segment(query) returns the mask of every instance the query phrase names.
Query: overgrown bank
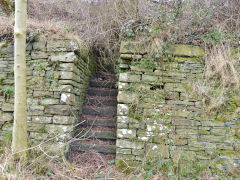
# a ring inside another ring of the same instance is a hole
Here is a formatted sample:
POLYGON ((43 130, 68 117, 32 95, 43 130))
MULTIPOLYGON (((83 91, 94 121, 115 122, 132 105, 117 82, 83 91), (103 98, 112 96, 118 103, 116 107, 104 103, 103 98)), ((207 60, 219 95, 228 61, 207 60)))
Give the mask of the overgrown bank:
POLYGON ((239 78, 238 74, 240 66, 239 61, 239 50, 236 49, 235 55, 229 50, 225 48, 222 52, 218 52, 216 57, 215 51, 210 58, 206 58, 206 53, 201 47, 185 45, 170 45, 165 51, 167 55, 159 59, 155 57, 155 59, 148 55, 143 45, 136 42, 122 42, 121 49, 118 104, 117 157, 117 166, 125 172, 131 172, 131 166, 135 166, 140 162, 146 163, 143 168, 151 174, 156 174, 162 170, 182 178, 193 178, 206 171, 219 175, 226 170, 231 174, 239 174, 240 163, 239 162, 240 154, 239 147, 240 143, 239 136, 239 124, 240 120, 239 111, 239 92, 238 88, 239 78), (218 59, 214 63, 213 57, 218 59))

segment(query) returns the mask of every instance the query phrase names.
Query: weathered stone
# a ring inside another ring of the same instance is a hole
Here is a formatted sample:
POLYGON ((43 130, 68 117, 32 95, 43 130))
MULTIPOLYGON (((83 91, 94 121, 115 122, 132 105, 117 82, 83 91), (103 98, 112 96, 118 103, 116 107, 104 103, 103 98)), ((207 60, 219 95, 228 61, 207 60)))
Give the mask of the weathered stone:
POLYGON ((0 122, 9 122, 13 120, 13 114, 11 113, 3 113, 2 116, 0 112, 0 122))
POLYGON ((61 95, 60 102, 63 104, 71 104, 75 102, 75 95, 70 93, 62 93, 61 95))
POLYGON ((136 142, 128 140, 122 140, 118 139, 116 145, 117 147, 122 148, 126 148, 139 149, 143 149, 144 147, 144 143, 140 142, 136 142))
POLYGON ((75 120, 75 118, 71 116, 54 116, 53 119, 53 123, 56 124, 63 124, 70 125, 74 124, 75 120))
POLYGON ((133 103, 137 100, 138 96, 136 93, 123 91, 119 91, 118 94, 118 95, 117 99, 119 103, 124 103, 128 104, 129 103, 133 103))
POLYGON ((180 56, 197 57, 201 57, 205 55, 205 54, 204 50, 197 46, 185 45, 170 45, 168 51, 169 49, 169 53, 174 55, 175 56, 180 56))
POLYGON ((73 72, 61 72, 61 74, 60 79, 71 80, 72 80, 74 75, 73 72))
POLYGON ((147 156, 154 157, 162 158, 165 159, 169 158, 169 146, 156 144, 147 144, 146 148, 146 152, 147 156))
POLYGON ((76 42, 69 40, 61 40, 63 41, 57 40, 59 41, 48 41, 47 44, 47 51, 57 51, 55 52, 60 51, 58 52, 63 51, 72 51, 79 50, 79 46, 76 42))
POLYGON ((121 73, 119 76, 119 81, 122 82, 139 82, 141 78, 141 75, 136 75, 129 73, 121 73))
POLYGON ((117 110, 117 114, 121 116, 127 115, 129 112, 129 106, 128 106, 124 104, 118 104, 117 110))
POLYGON ((33 97, 49 97, 53 96, 53 92, 46 91, 42 91, 34 90, 33 95, 33 97))
POLYGON ((76 71, 77 68, 76 67, 74 64, 75 63, 61 63, 59 66, 59 70, 62 71, 72 72, 76 71))
POLYGON ((128 83, 120 82, 118 84, 118 88, 119 90, 123 90, 129 87, 129 84, 128 83))
POLYGON ((133 71, 146 72, 153 72, 153 69, 149 69, 143 68, 136 66, 130 66, 131 70, 133 71))
POLYGON ((142 81, 156 82, 158 81, 158 76, 144 75, 142 75, 142 81))
POLYGON ((70 113, 70 107, 67 105, 50 105, 46 107, 45 112, 45 113, 50 114, 65 115, 69 115, 70 113))
POLYGON ((41 102, 42 105, 50 105, 59 104, 59 100, 57 99, 49 98, 45 98, 47 99, 42 99, 41 102))
POLYGON ((119 64, 119 68, 124 69, 128 69, 129 67, 129 65, 127 64, 119 64))
POLYGON ((44 124, 52 123, 52 117, 47 117, 37 116, 33 116, 32 118, 32 122, 35 123, 46 123, 44 124))
POLYGON ((48 134, 46 133, 32 132, 31 131, 29 136, 31 139, 40 140, 46 140, 48 138, 48 134))
POLYGON ((140 43, 128 41, 123 41, 121 42, 120 53, 123 54, 146 54, 146 50, 142 44, 140 43))
POLYGON ((62 53, 54 55, 51 55, 50 58, 51 61, 56 62, 58 61, 61 62, 73 63, 77 61, 78 59, 74 52, 70 52, 68 53, 62 53))
POLYGON ((136 137, 136 129, 117 129, 117 137, 121 139, 124 138, 131 139, 136 137))
POLYGON ((132 56, 132 54, 122 54, 121 53, 120 58, 124 59, 131 60, 132 56))
POLYGON ((48 57, 48 53, 41 51, 32 51, 31 55, 31 59, 34 59, 32 60, 37 59, 47 59, 48 57))
POLYGON ((117 148, 116 151, 117 154, 131 154, 131 149, 127 149, 117 148))
POLYGON ((28 127, 28 131, 33 132, 38 132, 45 133, 46 132, 45 125, 46 124, 42 124, 29 122, 27 123, 28 127))
POLYGON ((9 103, 4 103, 2 106, 2 111, 7 112, 13 112, 14 110, 14 105, 9 103))
POLYGON ((33 50, 46 51, 46 41, 36 41, 38 42, 34 42, 33 45, 33 50))

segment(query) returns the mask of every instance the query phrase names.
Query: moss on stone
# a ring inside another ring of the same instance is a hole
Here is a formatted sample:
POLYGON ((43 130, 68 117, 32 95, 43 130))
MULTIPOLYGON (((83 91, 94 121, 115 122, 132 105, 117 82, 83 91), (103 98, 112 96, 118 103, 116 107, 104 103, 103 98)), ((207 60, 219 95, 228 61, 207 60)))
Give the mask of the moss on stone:
POLYGON ((204 50, 198 46, 187 45, 183 45, 179 44, 177 45, 170 45, 169 48, 169 53, 174 55, 175 56, 192 57, 203 57, 205 54, 204 50))
POLYGON ((130 174, 135 172, 136 171, 136 167, 140 164, 139 163, 138 161, 128 161, 120 160, 116 160, 116 167, 119 171, 124 173, 126 174, 130 174))

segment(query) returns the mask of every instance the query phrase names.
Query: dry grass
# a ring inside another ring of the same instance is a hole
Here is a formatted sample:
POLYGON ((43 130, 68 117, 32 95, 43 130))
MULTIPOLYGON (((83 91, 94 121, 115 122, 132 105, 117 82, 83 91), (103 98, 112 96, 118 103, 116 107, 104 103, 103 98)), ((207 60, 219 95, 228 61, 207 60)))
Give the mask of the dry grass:
POLYGON ((196 85, 194 90, 202 97, 206 106, 208 110, 215 110, 221 107, 226 105, 226 101, 230 92, 234 91, 239 89, 240 78, 239 73, 240 65, 239 63, 240 59, 239 54, 239 50, 235 49, 235 53, 230 46, 221 44, 221 45, 212 48, 210 55, 206 58, 205 63, 205 69, 204 76, 203 80, 199 81, 196 85))
MULTIPOLYGON (((161 38, 165 42, 191 44, 208 46, 220 41, 231 42, 235 47, 238 43, 238 38, 240 31, 240 1, 236 0, 184 0, 181 5, 178 0, 166 1, 163 0, 158 2, 151 0, 147 1, 143 0, 113 0, 109 1, 105 0, 94 1, 76 0, 28 0, 28 12, 29 16, 28 23, 28 35, 35 34, 34 32, 38 32, 48 34, 52 38, 62 38, 77 37, 90 47, 94 47, 101 58, 100 65, 110 64, 115 66, 118 55, 118 50, 120 41, 126 38, 151 41, 156 38, 161 38)), ((0 40, 11 40, 13 37, 13 17, 0 17, 0 40)))

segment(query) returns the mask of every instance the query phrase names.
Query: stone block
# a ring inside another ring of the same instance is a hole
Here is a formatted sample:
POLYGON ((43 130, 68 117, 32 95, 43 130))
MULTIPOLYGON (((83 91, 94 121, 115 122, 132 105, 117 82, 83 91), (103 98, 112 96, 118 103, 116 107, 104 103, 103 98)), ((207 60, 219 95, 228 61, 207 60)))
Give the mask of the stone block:
POLYGON ((2 111, 7 112, 13 112, 14 110, 14 104, 7 103, 3 103, 2 107, 2 111))
POLYGON ((77 61, 78 59, 74 52, 71 52, 67 53, 61 53, 53 55, 50 56, 50 60, 53 62, 59 62, 57 61, 61 62, 68 63, 73 63, 77 61))
POLYGON ((33 50, 46 51, 46 41, 37 41, 39 42, 34 42, 33 45, 33 50))
POLYGON ((145 72, 153 72, 153 69, 149 69, 143 68, 136 66, 130 66, 130 67, 132 71, 145 72))
POLYGON ((1 114, 0 112, 0 122, 9 122, 13 120, 13 114, 11 113, 3 113, 1 114))
POLYGON ((59 40, 57 41, 47 41, 47 51, 53 51, 57 52, 68 51, 74 51, 79 50, 79 46, 76 42, 69 40, 59 40))
POLYGON ((75 118, 71 116, 54 116, 53 119, 53 123, 56 124, 61 124, 70 125, 74 124, 75 120, 75 118))
POLYGON ((121 90, 127 89, 129 87, 129 83, 119 82, 118 85, 118 89, 121 90))
POLYGON ((33 116, 32 118, 32 122, 35 123, 44 123, 45 124, 52 123, 52 117, 37 116, 33 116))
POLYGON ((141 78, 141 75, 139 75, 128 73, 120 73, 119 77, 119 81, 122 82, 139 82, 141 78))
POLYGON ((50 105, 59 104, 59 99, 49 98, 44 98, 46 99, 42 99, 41 102, 42 105, 50 105))
POLYGON ((138 98, 138 94, 136 93, 124 91, 119 91, 118 94, 117 99, 119 103, 127 103, 125 104, 134 103, 138 98))
POLYGON ((128 115, 129 111, 129 106, 125 104, 118 104, 117 109, 117 115, 124 116, 124 115, 128 115))
POLYGON ((40 132, 45 133, 46 132, 45 125, 46 124, 42 124, 29 122, 27 123, 28 127, 28 131, 33 132, 40 132))
POLYGON ((182 92, 186 92, 186 86, 185 88, 184 84, 178 83, 166 83, 164 87, 165 90, 168 91, 182 92))
POLYGON ((46 127, 46 131, 51 134, 62 135, 67 134, 65 133, 69 133, 73 130, 73 126, 71 125, 60 125, 52 124, 48 124, 44 127, 46 127))
POLYGON ((47 140, 48 136, 48 134, 46 133, 32 132, 30 132, 29 138, 36 140, 47 140))
POLYGON ((138 149, 143 149, 144 147, 144 143, 142 142, 133 141, 129 140, 125 140, 117 139, 116 146, 119 148, 123 148, 138 149))
POLYGON ((67 105, 50 105, 46 107, 45 112, 47 114, 51 114, 62 115, 66 115, 66 116, 70 115, 70 107, 67 105))
POLYGON ((146 48, 144 48, 143 44, 135 42, 129 41, 123 41, 121 42, 120 53, 123 54, 145 54, 147 53, 146 48))
POLYGON ((62 93, 61 96, 60 100, 61 104, 73 104, 75 101, 75 95, 71 93, 62 93))
POLYGON ((72 80, 74 75, 74 73, 72 72, 61 72, 60 75, 60 79, 67 80, 72 80))
POLYGON ((127 149, 117 148, 116 151, 117 154, 132 154, 131 151, 131 149, 127 149))
POLYGON ((132 54, 122 54, 121 53, 120 58, 126 60, 124 59, 128 60, 131 60, 132 58, 132 54))
POLYGON ((75 63, 61 63, 60 65, 59 63, 59 68, 57 68, 61 71, 73 72, 76 71, 77 68, 76 67, 74 64, 75 63))
POLYGON ((155 82, 159 81, 158 80, 158 76, 146 75, 142 75, 142 81, 155 82))
POLYGON ((173 54, 175 56, 180 56, 187 57, 185 56, 192 57, 201 57, 205 56, 205 52, 202 48, 198 46, 187 45, 183 45, 177 44, 179 45, 170 45, 168 50, 170 54, 173 54))
POLYGON ((218 143, 225 142, 225 138, 227 138, 225 136, 221 136, 209 135, 201 135, 200 137, 199 135, 199 140, 207 142, 211 142, 218 143))
POLYGON ((41 51, 32 51, 31 54, 31 59, 34 59, 32 60, 37 59, 47 59, 48 57, 48 53, 41 51))
POLYGON ((168 159, 169 157, 169 147, 168 145, 164 145, 156 144, 150 143, 152 144, 147 144, 146 147, 146 155, 152 157, 156 157, 164 159, 168 159))
POLYGON ((124 138, 129 139, 136 138, 136 129, 117 129, 117 137, 121 139, 124 138))
POLYGON ((213 127, 211 130, 211 134, 217 136, 222 136, 227 134, 227 130, 226 127, 218 127, 220 128, 213 127))

